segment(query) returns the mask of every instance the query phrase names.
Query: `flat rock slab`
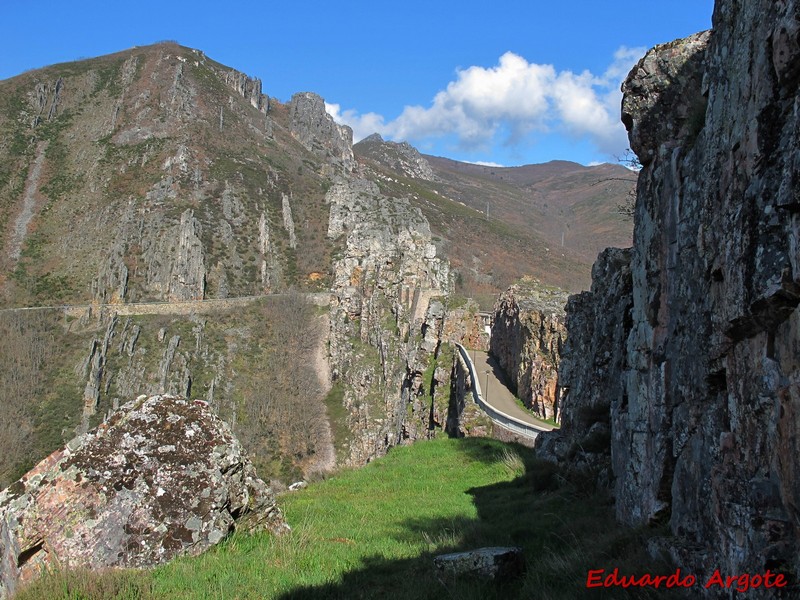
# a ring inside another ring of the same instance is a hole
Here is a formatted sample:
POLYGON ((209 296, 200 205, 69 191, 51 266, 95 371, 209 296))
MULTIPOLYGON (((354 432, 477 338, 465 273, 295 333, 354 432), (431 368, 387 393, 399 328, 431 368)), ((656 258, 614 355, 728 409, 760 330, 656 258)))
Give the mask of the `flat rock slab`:
POLYGON ((10 597, 21 583, 36 578, 45 568, 67 565, 71 568, 146 567, 161 563, 180 555, 196 555, 225 538, 238 525, 246 529, 265 528, 281 532, 286 526, 269 487, 257 477, 253 467, 227 425, 212 412, 206 403, 170 396, 141 397, 113 414, 107 422, 50 455, 14 484, 0 493, 0 599, 10 597))
POLYGON ((486 579, 506 579, 520 576, 525 570, 524 558, 521 547, 487 547, 469 551, 445 554, 434 557, 434 564, 439 574, 451 577, 462 575, 474 575, 486 579))

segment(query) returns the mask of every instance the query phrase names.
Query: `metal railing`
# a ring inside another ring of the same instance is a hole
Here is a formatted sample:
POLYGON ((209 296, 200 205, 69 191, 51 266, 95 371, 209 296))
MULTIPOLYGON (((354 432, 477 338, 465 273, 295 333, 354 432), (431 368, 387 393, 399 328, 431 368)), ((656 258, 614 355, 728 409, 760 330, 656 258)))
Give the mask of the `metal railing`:
POLYGON ((472 382, 472 389, 474 400, 489 417, 493 422, 514 433, 530 439, 535 439, 540 432, 549 431, 549 429, 525 422, 519 419, 507 414, 492 406, 488 402, 483 396, 475 367, 466 349, 461 344, 456 343, 462 358, 469 369, 472 382))

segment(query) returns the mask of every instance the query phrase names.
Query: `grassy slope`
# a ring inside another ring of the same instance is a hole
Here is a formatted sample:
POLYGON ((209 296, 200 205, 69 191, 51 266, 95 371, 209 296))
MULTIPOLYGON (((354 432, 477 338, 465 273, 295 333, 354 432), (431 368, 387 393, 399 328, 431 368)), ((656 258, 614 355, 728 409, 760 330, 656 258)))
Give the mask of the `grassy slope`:
MULTIPOLYGON (((215 549, 197 558, 179 560, 148 573, 98 576, 85 573, 62 577, 51 577, 26 590, 19 598, 279 598, 285 600, 307 598, 568 598, 587 597, 608 598, 657 597, 604 590, 595 595, 584 589, 588 569, 618 567, 622 573, 672 573, 669 565, 655 563, 644 555, 641 532, 626 531, 614 523, 610 503, 576 479, 566 478, 549 465, 536 462, 530 450, 485 439, 470 438, 459 440, 436 440, 394 449, 389 455, 359 470, 348 471, 279 500, 294 531, 283 537, 235 535, 215 549), (446 590, 435 577, 431 558, 438 553, 489 545, 513 545, 524 547, 528 571, 525 579, 500 586, 474 581, 450 582, 446 590)), ((681 597, 671 589, 670 598, 681 597)))

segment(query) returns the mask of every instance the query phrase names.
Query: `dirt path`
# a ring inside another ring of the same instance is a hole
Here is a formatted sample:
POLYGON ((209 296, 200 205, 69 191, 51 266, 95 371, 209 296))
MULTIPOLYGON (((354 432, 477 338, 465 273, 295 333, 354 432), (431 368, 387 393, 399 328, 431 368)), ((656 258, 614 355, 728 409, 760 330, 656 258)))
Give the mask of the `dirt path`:
MULTIPOLYGON (((61 310, 68 316, 78 318, 82 317, 86 312, 91 310, 95 314, 103 312, 116 314, 120 316, 151 315, 182 315, 211 313, 221 310, 229 309, 248 305, 263 299, 285 296, 281 293, 214 299, 177 301, 172 302, 160 301, 133 303, 107 304, 72 304, 45 306, 19 307, 0 309, 0 313, 14 311, 61 310)), ((327 306, 330 300, 330 293, 310 293, 302 294, 305 299, 318 306, 327 306)))
POLYGON ((43 141, 38 144, 34 161, 26 182, 24 193, 22 210, 15 221, 12 234, 10 240, 9 257, 14 264, 19 260, 24 240, 27 234, 28 227, 34 215, 40 176, 49 141, 43 141))
MULTIPOLYGON (((330 324, 327 312, 318 318, 320 330, 318 341, 312 358, 312 368, 318 379, 323 397, 331 390, 331 371, 327 351, 327 346, 330 324)), ((309 473, 326 472, 333 471, 336 466, 336 455, 332 430, 330 424, 330 419, 326 408, 323 403, 322 409, 325 413, 324 423, 320 430, 315 461, 308 469, 309 473)))

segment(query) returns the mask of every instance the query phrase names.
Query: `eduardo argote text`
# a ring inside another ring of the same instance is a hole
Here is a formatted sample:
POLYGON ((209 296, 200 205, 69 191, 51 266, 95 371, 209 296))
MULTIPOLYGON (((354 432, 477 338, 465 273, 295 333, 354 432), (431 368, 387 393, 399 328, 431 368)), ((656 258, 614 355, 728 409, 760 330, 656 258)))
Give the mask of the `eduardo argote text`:
POLYGON ((769 589, 786 587, 788 583, 784 574, 780 573, 772 573, 769 569, 762 573, 753 574, 723 575, 718 568, 710 577, 699 578, 691 574, 683 574, 679 568, 673 573, 666 575, 655 575, 647 573, 640 575, 628 575, 620 574, 618 569, 614 568, 611 572, 604 569, 592 569, 587 572, 586 588, 609 588, 613 587, 632 588, 691 588, 699 585, 707 589, 727 589, 739 592, 746 592, 753 589, 769 589))

